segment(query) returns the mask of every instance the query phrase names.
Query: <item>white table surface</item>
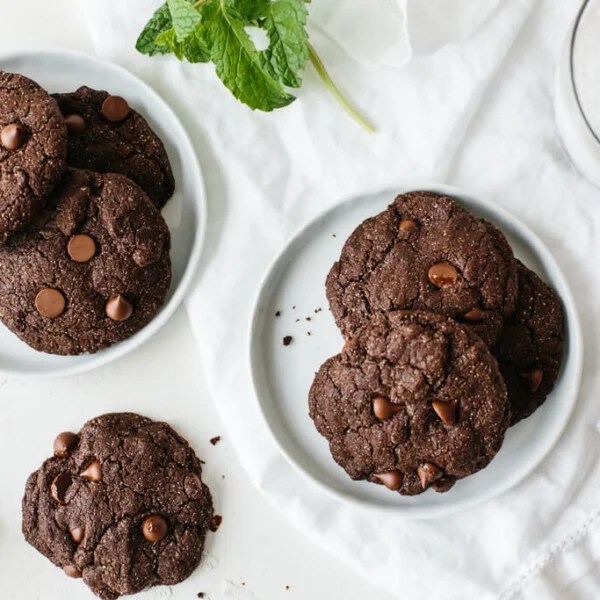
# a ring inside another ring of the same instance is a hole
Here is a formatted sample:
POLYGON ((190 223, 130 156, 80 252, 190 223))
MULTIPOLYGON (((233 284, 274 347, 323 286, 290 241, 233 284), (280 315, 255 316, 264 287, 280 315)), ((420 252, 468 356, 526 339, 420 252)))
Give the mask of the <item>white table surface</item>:
MULTIPOLYGON (((225 517, 218 534, 208 536, 205 558, 201 565, 187 581, 172 588, 156 588, 140 597, 190 599, 204 591, 209 599, 267 600, 294 599, 329 600, 333 598, 387 600, 392 597, 377 590, 345 566, 312 545, 288 524, 253 487, 239 465, 226 436, 214 448, 209 442, 209 438, 223 433, 223 428, 207 391, 200 361, 185 313, 182 307, 167 326, 145 346, 114 364, 74 378, 32 383, 0 379, 0 597, 6 600, 74 600, 94 597, 80 581, 71 580, 29 546, 22 537, 20 504, 26 477, 50 455, 53 438, 60 431, 79 428, 85 419, 110 411, 132 410, 156 419, 167 420, 192 443, 200 457, 206 461, 204 478, 213 492, 217 512, 225 517)), ((0 21, 3 25, 0 40, 0 51, 39 46, 53 46, 92 51, 89 33, 81 11, 81 0, 0 0, 0 21)))

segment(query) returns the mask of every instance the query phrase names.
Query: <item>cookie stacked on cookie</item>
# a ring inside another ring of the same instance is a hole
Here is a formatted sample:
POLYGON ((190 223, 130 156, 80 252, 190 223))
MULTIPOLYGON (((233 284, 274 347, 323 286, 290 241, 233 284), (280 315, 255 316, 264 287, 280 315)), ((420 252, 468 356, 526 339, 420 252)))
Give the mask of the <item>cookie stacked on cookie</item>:
POLYGON ((414 192, 398 196, 387 210, 361 223, 344 244, 340 257, 327 276, 326 291, 333 316, 347 341, 341 353, 327 361, 317 373, 309 395, 310 414, 319 432, 328 440, 333 457, 352 478, 380 483, 402 494, 415 495, 431 487, 440 493, 449 490, 455 481, 483 469, 500 449, 506 430, 540 406, 552 389, 560 368, 564 325, 561 306, 556 294, 534 273, 516 259, 504 235, 492 224, 473 215, 449 197, 428 192, 414 192))
POLYGON ((132 335, 148 323, 162 306, 171 282, 170 233, 160 211, 174 191, 173 173, 163 144, 142 116, 128 106, 126 99, 84 87, 73 93, 50 95, 37 84, 22 75, 0 72, 0 174, 3 184, 0 190, 0 320, 26 343, 39 351, 67 355, 95 352, 132 335))

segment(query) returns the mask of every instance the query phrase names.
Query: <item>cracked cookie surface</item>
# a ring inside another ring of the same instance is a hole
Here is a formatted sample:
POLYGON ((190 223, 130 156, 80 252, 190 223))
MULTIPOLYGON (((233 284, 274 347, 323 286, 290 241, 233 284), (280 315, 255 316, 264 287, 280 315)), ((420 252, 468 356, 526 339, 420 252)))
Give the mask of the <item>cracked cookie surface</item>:
POLYGON ((82 170, 69 170, 64 180, 48 202, 47 207, 28 230, 15 234, 0 250, 0 318, 7 327, 33 348, 48 353, 68 355, 94 352, 129 337, 147 324, 162 306, 171 282, 170 237, 168 228, 160 213, 141 189, 124 176, 116 174, 103 175, 82 170))
POLYGON ((491 347, 496 342, 505 320, 514 310, 517 289, 516 270, 511 249, 502 234, 488 223, 467 212, 449 197, 427 192, 414 192, 398 196, 388 209, 360 224, 344 244, 339 261, 334 264, 326 280, 326 292, 334 318, 345 337, 351 336, 374 313, 395 310, 426 310, 446 315, 468 324, 491 347))
POLYGON ((105 173, 113 172, 125 175, 139 185, 149 196, 158 208, 162 208, 174 191, 174 180, 169 160, 162 142, 142 116, 131 108, 123 119, 115 122, 107 119, 102 112, 103 103, 110 95, 106 92, 83 86, 74 93, 53 94, 65 118, 74 115, 83 116, 84 128, 74 128, 68 134, 68 164, 73 167, 105 173))
POLYGON ((173 585, 187 578, 200 562, 206 535, 213 513, 212 499, 207 486, 201 482, 201 463, 187 442, 167 424, 130 413, 114 413, 100 416, 87 422, 78 434, 62 433, 55 440, 55 456, 47 460, 28 479, 23 500, 23 533, 29 543, 72 577, 80 577, 101 599, 112 600, 123 594, 132 594, 153 585, 173 585))
POLYGON ((56 102, 35 82, 21 75, 0 71, 0 128, 2 135, 0 146, 0 244, 4 243, 12 233, 29 224, 45 203, 47 197, 59 181, 64 171, 67 148, 67 133, 64 121, 56 102))
POLYGON ((495 353, 499 362, 501 371, 505 379, 512 408, 512 425, 529 416, 543 403, 554 387, 560 368, 563 352, 564 328, 564 318, 560 301, 556 293, 532 271, 517 260, 517 268, 519 288, 515 313, 507 322, 501 336, 495 353))
POLYGON ((481 339, 466 327, 440 315, 422 312, 397 311, 386 314, 377 314, 353 337, 347 341, 342 353, 326 361, 316 375, 309 394, 309 412, 319 433, 328 440, 333 458, 354 479, 380 483, 404 495, 419 494, 429 487, 441 492, 448 490, 454 482, 484 468, 500 449, 510 418, 510 409, 505 386, 495 360, 481 339))

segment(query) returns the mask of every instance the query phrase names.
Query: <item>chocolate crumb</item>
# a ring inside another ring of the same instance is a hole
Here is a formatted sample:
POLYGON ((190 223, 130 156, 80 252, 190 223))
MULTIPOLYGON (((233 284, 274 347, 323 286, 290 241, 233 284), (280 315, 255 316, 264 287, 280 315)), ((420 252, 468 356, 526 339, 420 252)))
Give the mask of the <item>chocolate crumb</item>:
POLYGON ((197 592, 197 597, 200 598, 204 598, 205 596, 204 592, 199 592, 198 594, 197 592))
POLYGON ((306 317, 306 321, 311 321, 311 317, 306 317))
POLYGON ((333 236, 332 237, 336 238, 337 237, 335 233, 331 235, 333 236))
POLYGON ((312 335, 310 331, 308 331, 307 334, 309 336, 311 336, 312 335))
POLYGON ((210 443, 214 446, 221 440, 221 436, 216 436, 210 439, 210 443))
POLYGON ((213 532, 216 532, 219 528, 223 520, 223 518, 221 515, 215 514, 212 518, 209 525, 209 529, 213 532))
POLYGON ((276 311, 275 315, 276 317, 280 317, 281 315, 281 311, 279 310, 277 311, 276 311))
POLYGON ((283 339, 283 345, 285 346, 289 346, 293 339, 291 335, 286 335, 283 339))
POLYGON ((298 317, 295 321, 295 322, 299 322, 300 320, 298 317))
POLYGON ((296 309, 296 305, 293 305, 292 308, 294 311, 296 309))
POLYGON ((290 588, 289 584, 288 586, 287 584, 285 587, 286 590, 289 590, 290 588))

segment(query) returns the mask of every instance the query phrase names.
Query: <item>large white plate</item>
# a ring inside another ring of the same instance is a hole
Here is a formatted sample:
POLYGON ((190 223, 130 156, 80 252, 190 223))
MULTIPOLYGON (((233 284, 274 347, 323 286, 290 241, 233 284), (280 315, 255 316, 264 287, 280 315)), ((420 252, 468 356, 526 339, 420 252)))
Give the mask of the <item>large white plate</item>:
POLYGON ((393 190, 362 196, 339 204, 309 224, 294 237, 268 270, 257 299, 250 331, 250 365, 256 396, 266 423, 281 451, 293 466, 328 492, 341 499, 379 510, 389 510, 408 517, 432 517, 473 506, 505 491, 531 472, 557 441, 568 420, 577 397, 583 359, 582 336, 570 290, 552 255, 535 234, 505 211, 451 186, 425 184, 400 186, 393 190), (415 497, 403 497, 369 482, 353 482, 331 457, 326 440, 319 435, 308 415, 307 395, 315 373, 325 359, 339 352, 344 342, 327 307, 324 283, 329 268, 338 257, 344 241, 360 222, 384 209, 398 193, 415 189, 426 189, 453 195, 472 211, 490 220, 504 231, 516 254, 557 290, 564 304, 567 332, 563 366, 555 389, 544 405, 533 415, 508 431, 501 451, 486 469, 457 483, 448 493, 440 494, 430 491, 415 497), (283 348, 282 337, 292 335, 294 339, 291 345, 283 348))
POLYGON ((132 74, 118 66, 84 54, 60 50, 39 50, 0 55, 0 69, 23 74, 36 81, 50 92, 70 92, 83 85, 105 90, 126 98, 131 106, 145 117, 164 143, 172 166, 176 184, 175 193, 162 212, 169 226, 172 238, 172 284, 163 307, 153 320, 142 330, 127 340, 94 354, 74 357, 63 357, 40 353, 30 348, 6 328, 0 324, 0 373, 30 378, 69 375, 88 370, 113 360, 129 352, 150 338, 171 316, 182 300, 199 262, 205 228, 206 210, 205 188, 199 164, 188 136, 178 118, 156 92, 132 74))

